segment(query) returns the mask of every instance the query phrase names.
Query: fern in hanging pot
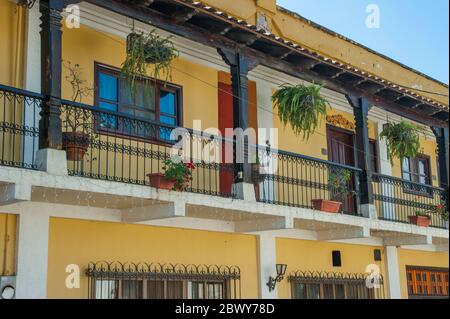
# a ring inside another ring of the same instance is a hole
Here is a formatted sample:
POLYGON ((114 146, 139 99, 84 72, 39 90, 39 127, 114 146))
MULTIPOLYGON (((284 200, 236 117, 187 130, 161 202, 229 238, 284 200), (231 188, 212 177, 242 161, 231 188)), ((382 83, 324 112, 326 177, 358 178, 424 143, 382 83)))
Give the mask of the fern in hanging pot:
POLYGON ((422 130, 419 126, 409 123, 405 121, 402 121, 398 123, 389 123, 385 125, 383 130, 380 135, 380 139, 385 139, 387 144, 388 151, 388 155, 392 163, 394 158, 402 159, 408 157, 412 158, 416 157, 420 149, 420 135, 422 130))
POLYGON ((319 126, 323 118, 326 117, 327 106, 329 106, 328 102, 320 93, 322 86, 313 84, 308 86, 300 84, 301 85, 295 85, 283 84, 280 89, 275 92, 272 98, 274 103, 274 107, 278 109, 278 115, 281 121, 285 126, 289 123, 296 135, 302 134, 304 140, 308 140, 309 138, 319 126))
POLYGON ((155 79, 161 79, 162 75, 165 76, 164 80, 166 81, 171 79, 172 73, 172 62, 179 56, 179 52, 175 47, 170 37, 163 38, 156 34, 156 30, 153 30, 148 33, 139 33, 133 32, 128 35, 127 40, 127 53, 126 58, 122 65, 122 74, 128 82, 133 93, 135 87, 136 79, 149 76, 147 72, 150 67, 153 67, 153 72, 149 75, 155 79))

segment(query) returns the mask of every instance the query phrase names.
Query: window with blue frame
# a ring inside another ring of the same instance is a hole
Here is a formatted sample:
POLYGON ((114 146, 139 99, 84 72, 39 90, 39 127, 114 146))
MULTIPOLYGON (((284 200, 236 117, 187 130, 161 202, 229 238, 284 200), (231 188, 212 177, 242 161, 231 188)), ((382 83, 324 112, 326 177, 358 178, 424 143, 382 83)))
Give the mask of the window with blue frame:
POLYGON ((150 79, 139 79, 135 82, 134 92, 132 92, 129 83, 121 77, 120 71, 112 68, 96 65, 96 106, 103 111, 99 116, 97 125, 100 130, 104 130, 115 133, 168 142, 170 141, 171 128, 163 125, 175 126, 179 126, 181 121, 181 88, 173 85, 163 83, 150 79), (116 113, 122 113, 125 116, 121 116, 116 113))

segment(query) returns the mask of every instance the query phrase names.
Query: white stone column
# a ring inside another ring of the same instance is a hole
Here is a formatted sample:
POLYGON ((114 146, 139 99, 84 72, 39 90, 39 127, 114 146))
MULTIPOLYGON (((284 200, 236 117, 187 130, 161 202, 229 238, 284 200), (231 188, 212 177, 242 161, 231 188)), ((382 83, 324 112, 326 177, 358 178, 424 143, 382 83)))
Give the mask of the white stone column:
MULTIPOLYGON (((265 81, 256 78, 257 100, 258 135, 258 143, 263 148, 268 145, 266 143, 268 140, 272 148, 277 149, 278 147, 278 135, 273 128, 273 119, 272 96, 273 88, 271 84, 265 81)), ((274 201, 274 184, 273 180, 266 179, 266 180, 260 182, 259 189, 259 197, 267 201, 274 201)), ((268 155, 263 152, 259 152, 261 164, 263 165, 265 174, 275 174, 277 159, 268 155)))
MULTIPOLYGON (((41 53, 40 30, 40 21, 39 0, 37 0, 33 7, 27 11, 25 42, 24 69, 24 89, 32 92, 39 93, 41 92, 41 53)), ((26 136, 24 138, 23 159, 24 163, 31 164, 35 158, 39 143, 38 137, 26 136)), ((28 127, 38 126, 40 117, 38 107, 31 104, 29 105, 24 105, 25 109, 24 116, 24 125, 28 127)))
POLYGON ((267 285, 270 276, 276 276, 276 239, 274 235, 268 234, 258 234, 258 267, 259 289, 259 299, 277 299, 278 297, 276 287, 274 291, 269 292, 269 288, 267 285))
POLYGON ((393 246, 389 246, 385 248, 386 254, 386 261, 387 283, 389 291, 389 299, 402 299, 401 291, 400 278, 400 272, 398 260, 398 252, 397 247, 393 246))
MULTIPOLYGON (((379 139, 379 156, 380 174, 392 176, 392 166, 388 156, 388 150, 386 142, 384 139, 379 139)), ((383 202, 380 206, 382 210, 381 215, 386 219, 395 219, 395 206, 391 203, 383 202)), ((392 185, 387 183, 380 183, 379 188, 382 196, 391 197, 394 195, 394 190, 392 185)), ((385 121, 378 121, 378 137, 383 130, 383 126, 388 122, 385 121)))
POLYGON ((47 295, 48 248, 49 222, 49 216, 47 213, 27 212, 21 212, 19 216, 18 226, 17 255, 17 270, 16 295, 17 299, 45 299, 47 295))

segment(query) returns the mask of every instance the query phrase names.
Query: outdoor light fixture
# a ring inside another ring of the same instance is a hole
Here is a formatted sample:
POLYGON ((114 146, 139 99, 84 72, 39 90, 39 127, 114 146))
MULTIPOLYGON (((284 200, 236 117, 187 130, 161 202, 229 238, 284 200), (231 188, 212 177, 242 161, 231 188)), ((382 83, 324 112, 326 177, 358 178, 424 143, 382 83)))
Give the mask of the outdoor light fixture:
POLYGON ((1 294, 1 299, 13 299, 15 295, 15 288, 11 286, 6 286, 2 289, 1 294))
POLYGON ((18 5, 26 7, 30 9, 33 7, 36 1, 37 0, 19 0, 18 3, 18 5))
POLYGON ((267 285, 269 288, 269 292, 274 290, 276 286, 277 283, 282 281, 286 272, 287 268, 287 265, 285 264, 276 264, 276 268, 277 274, 276 278, 272 278, 274 277, 270 276, 267 285))

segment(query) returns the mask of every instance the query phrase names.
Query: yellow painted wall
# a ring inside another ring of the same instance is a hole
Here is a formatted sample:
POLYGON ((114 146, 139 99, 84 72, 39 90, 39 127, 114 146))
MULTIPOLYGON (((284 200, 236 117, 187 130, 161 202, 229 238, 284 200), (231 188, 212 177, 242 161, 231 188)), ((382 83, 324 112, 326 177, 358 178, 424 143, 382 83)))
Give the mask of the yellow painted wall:
POLYGON ((16 238, 17 220, 17 216, 13 215, 0 213, 0 275, 14 275, 16 271, 16 264, 15 260, 16 250, 16 238))
MULTIPOLYGON (((367 265, 376 264, 380 267, 381 274, 385 277, 385 268, 382 262, 374 262, 374 249, 381 249, 384 261, 384 251, 382 247, 356 245, 321 242, 317 241, 307 241, 291 239, 283 239, 279 238, 276 240, 277 258, 277 263, 288 264, 287 275, 297 271, 321 271, 345 273, 365 273, 367 265), (342 263, 342 267, 332 267, 332 253, 335 249, 341 251, 342 263)), ((284 299, 291 299, 291 286, 286 277, 278 286, 278 297, 284 299)))
MULTIPOLYGON (((322 149, 327 149, 327 122, 325 118, 323 118, 321 123, 309 140, 304 140, 302 135, 296 136, 291 128, 289 122, 286 128, 281 122, 277 114, 277 110, 274 108, 274 128, 277 128, 279 133, 279 149, 287 151, 301 154, 318 158, 328 160, 328 156, 322 153, 322 149)), ((348 113, 331 108, 328 108, 327 115, 340 115, 349 121, 354 122, 354 118, 353 114, 348 113)), ((369 138, 373 139, 377 139, 377 124, 373 122, 369 121, 369 138)))
MULTIPOLYGON (((309 21, 299 16, 285 11, 278 7, 275 13, 271 12, 272 4, 273 0, 242 0, 238 1, 204 0, 203 2, 229 13, 232 15, 245 20, 249 23, 255 24, 257 12, 263 12, 268 17, 272 32, 282 37, 321 53, 326 56, 349 64, 360 69, 386 79, 399 85, 410 87, 419 87, 423 90, 442 93, 448 95, 448 86, 432 80, 418 73, 408 69, 397 63, 383 57, 343 37, 326 31, 316 26, 309 21)), ((419 93, 448 105, 449 101, 448 97, 418 92, 419 93)))
MULTIPOLYGON (((196 64, 180 58, 173 62, 173 77, 171 82, 183 87, 183 126, 192 128, 193 120, 202 120, 202 128, 217 127, 218 119, 218 100, 217 87, 218 71, 213 69, 196 64)), ((83 77, 87 82, 89 87, 94 87, 94 63, 96 62, 119 68, 125 59, 125 40, 120 38, 85 27, 81 27, 81 29, 70 29, 64 28, 63 33, 63 60, 69 61, 73 64, 79 64, 83 71, 83 77)), ((72 95, 71 87, 65 79, 68 74, 68 70, 64 68, 62 88, 64 98, 69 99, 72 95)), ((93 96, 83 100, 83 103, 93 104, 93 96)))
POLYGON ((448 253, 443 253, 427 252, 410 250, 402 249, 398 249, 398 257, 400 274, 400 278, 402 298, 408 299, 407 279, 406 274, 406 267, 409 266, 434 267, 439 268, 449 268, 449 257, 448 253))
POLYGON ((23 69, 24 41, 25 24, 26 10, 17 6, 9 0, 0 0, 0 37, 1 41, 0 50, 0 84, 18 87, 21 88, 23 84, 23 69))
POLYGON ((83 274, 81 282, 81 289, 70 290, 65 288, 66 266, 70 264, 78 264, 83 273, 90 262, 103 261, 140 262, 152 262, 192 264, 238 265, 241 271, 242 298, 258 298, 256 236, 241 235, 177 229, 136 225, 51 218, 49 234, 48 298, 87 298, 87 279, 83 274))

